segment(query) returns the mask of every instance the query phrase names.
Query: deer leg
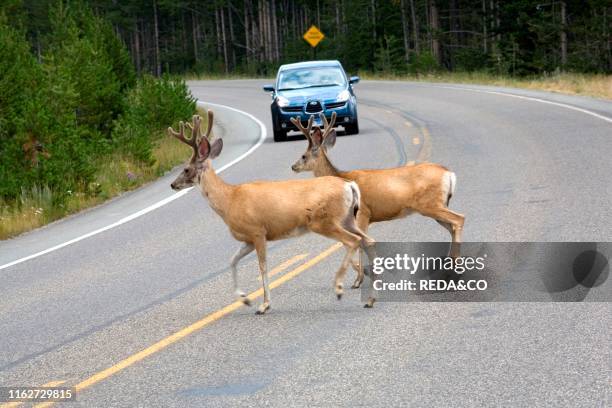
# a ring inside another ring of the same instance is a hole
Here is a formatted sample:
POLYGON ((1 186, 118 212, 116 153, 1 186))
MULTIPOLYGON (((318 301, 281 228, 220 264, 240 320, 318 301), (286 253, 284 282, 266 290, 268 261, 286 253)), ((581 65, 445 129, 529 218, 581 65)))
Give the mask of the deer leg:
MULTIPOLYGON (((375 241, 361 230, 355 223, 353 219, 349 219, 346 223, 346 227, 348 231, 356 235, 360 238, 359 243, 361 249, 365 252, 368 257, 370 264, 373 264, 374 258, 376 257, 375 252, 375 241)), ((375 301, 374 280, 372 276, 370 280, 371 284, 369 291, 369 296, 367 301, 364 307, 369 308, 373 307, 375 301)))
POLYGON ((264 314, 269 310, 270 306, 270 291, 269 287, 267 267, 266 262, 266 242, 265 237, 258 237, 254 243, 258 258, 259 262, 260 274, 262 280, 264 295, 264 300, 256 312, 256 314, 264 314))
POLYGON ((254 246, 252 244, 244 242, 231 259, 231 263, 230 263, 232 275, 234 292, 245 305, 250 306, 250 300, 247 298, 245 293, 239 288, 238 281, 237 265, 241 259, 250 253, 254 250, 254 246))
MULTIPOLYGON (((357 273, 357 276, 351 288, 356 289, 360 287, 363 282, 364 278, 364 272, 363 265, 361 261, 362 250, 360 249, 358 252, 357 260, 352 259, 351 262, 353 267, 357 273)), ((357 215, 357 224, 360 230, 367 234, 367 232, 369 225, 369 217, 361 209, 357 215)))
MULTIPOLYGON (((374 259, 376 258, 375 247, 375 241, 365 234, 363 234, 360 244, 362 249, 368 257, 369 262, 370 266, 374 264, 374 259)), ((375 294, 374 283, 374 276, 370 271, 370 280, 369 295, 367 300, 363 307, 367 308, 372 308, 376 300, 375 294)))
POLYGON ((318 225, 311 226, 312 231, 343 243, 347 251, 338 270, 335 275, 334 288, 337 298, 340 300, 343 294, 343 283, 347 269, 353 254, 358 247, 360 240, 359 236, 351 232, 346 228, 344 228, 340 225, 335 225, 331 227, 324 228, 318 225))
POLYGON ((462 214, 457 213, 447 208, 439 208, 420 213, 426 216, 433 218, 441 225, 448 230, 451 235, 451 249, 449 255, 450 257, 455 258, 459 257, 460 253, 460 247, 462 240, 462 234, 465 218, 462 214))

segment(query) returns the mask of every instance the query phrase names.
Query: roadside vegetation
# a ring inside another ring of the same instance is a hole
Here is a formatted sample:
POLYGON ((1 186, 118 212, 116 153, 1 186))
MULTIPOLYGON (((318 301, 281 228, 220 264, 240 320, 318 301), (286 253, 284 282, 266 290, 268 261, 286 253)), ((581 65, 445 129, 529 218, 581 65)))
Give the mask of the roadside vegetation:
POLYGON ((311 59, 339 59, 350 73, 359 73, 365 78, 372 78, 489 84, 612 98, 611 2, 607 0, 538 2, 526 0, 490 1, 454 0, 349 0, 337 1, 289 0, 284 1, 220 0, 205 2, 198 0, 143 2, 139 0, 0 0, 0 239, 10 237, 95 204, 153 179, 185 158, 180 146, 163 139, 163 128, 189 118, 195 111, 195 103, 183 80, 173 75, 214 78, 272 77, 280 64, 311 59), (317 25, 326 37, 314 50, 301 38, 311 25, 317 25))
POLYGON ((443 72, 419 74, 392 74, 364 72, 360 74, 363 79, 384 80, 400 80, 426 82, 474 84, 498 86, 540 90, 567 94, 588 96, 612 100, 612 75, 571 73, 558 73, 550 75, 545 75, 518 77, 494 75, 486 72, 443 72))
POLYGON ((137 76, 129 54, 109 23, 81 4, 68 5, 58 1, 49 11, 49 32, 40 45, 42 49, 34 51, 20 20, 9 20, 7 15, 0 11, 0 157, 0 239, 13 236, 93 205, 152 180, 182 161, 187 154, 182 146, 163 137, 165 127, 189 118, 195 111, 195 102, 182 79, 168 76, 155 78, 147 74, 137 76))

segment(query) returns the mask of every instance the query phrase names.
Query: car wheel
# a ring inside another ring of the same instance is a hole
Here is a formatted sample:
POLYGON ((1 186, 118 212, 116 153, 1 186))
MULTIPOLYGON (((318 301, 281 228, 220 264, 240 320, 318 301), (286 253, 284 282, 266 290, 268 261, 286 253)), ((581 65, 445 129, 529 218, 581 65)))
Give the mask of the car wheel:
POLYGON ((287 132, 282 130, 278 130, 274 129, 273 133, 273 137, 275 142, 286 141, 287 139, 287 132))
POLYGON ((347 135, 351 135, 358 134, 359 132, 359 125, 358 120, 356 117, 353 122, 353 123, 345 125, 344 127, 345 129, 345 134, 347 135))

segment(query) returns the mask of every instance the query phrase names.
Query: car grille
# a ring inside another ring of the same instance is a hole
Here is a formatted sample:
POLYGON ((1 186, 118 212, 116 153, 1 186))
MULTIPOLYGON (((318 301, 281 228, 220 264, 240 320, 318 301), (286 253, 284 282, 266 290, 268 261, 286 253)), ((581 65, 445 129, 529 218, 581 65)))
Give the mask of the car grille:
POLYGON ((306 113, 318 113, 323 111, 322 104, 318 101, 311 101, 306 104, 306 113))
POLYGON ((301 106, 289 106, 287 107, 280 108, 284 111, 287 112, 302 112, 303 107, 301 106))
POLYGON ((328 103, 326 104, 326 108, 331 109, 343 107, 346 105, 346 102, 331 102, 333 103, 328 103))

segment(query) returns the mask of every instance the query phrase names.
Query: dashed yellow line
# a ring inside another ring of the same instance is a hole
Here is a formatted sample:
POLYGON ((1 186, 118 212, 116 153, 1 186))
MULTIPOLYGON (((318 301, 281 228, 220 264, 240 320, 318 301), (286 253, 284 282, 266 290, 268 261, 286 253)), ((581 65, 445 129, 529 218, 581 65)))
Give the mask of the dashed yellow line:
POLYGON ((431 157, 432 147, 432 140, 430 132, 426 126, 422 126, 420 129, 422 136, 422 145, 417 156, 416 162, 424 162, 428 161, 431 157))
MULTIPOLYGON (((94 374, 88 378, 82 381, 75 386, 77 393, 113 375, 118 373, 151 355, 156 353, 177 342, 182 339, 244 306, 241 301, 236 301, 210 314, 205 317, 146 348, 105 369, 94 374)), ((294 278, 300 274, 323 260, 342 247, 342 243, 336 243, 308 261, 271 282, 269 286, 273 289, 294 278)), ((247 295, 248 299, 252 301, 263 295, 263 287, 247 295)), ((46 402, 35 406, 37 408, 49 407, 55 402, 46 402)), ((289 266, 293 264, 288 262, 294 259, 295 257, 285 262, 289 266)))

